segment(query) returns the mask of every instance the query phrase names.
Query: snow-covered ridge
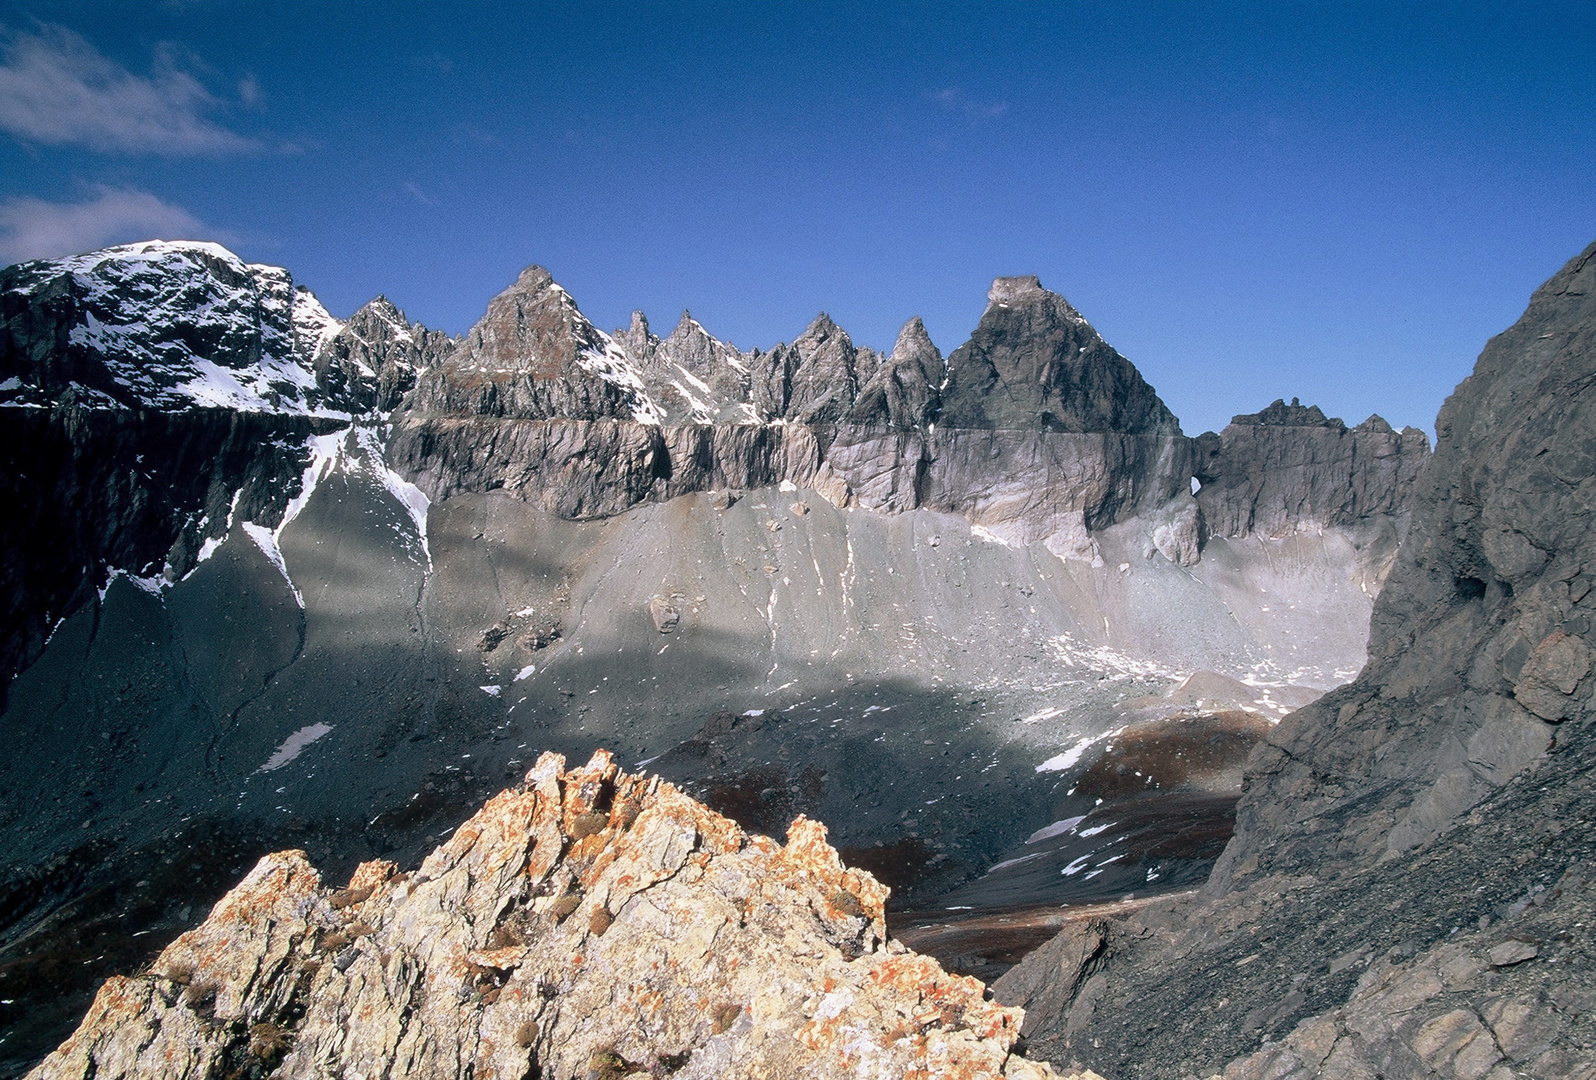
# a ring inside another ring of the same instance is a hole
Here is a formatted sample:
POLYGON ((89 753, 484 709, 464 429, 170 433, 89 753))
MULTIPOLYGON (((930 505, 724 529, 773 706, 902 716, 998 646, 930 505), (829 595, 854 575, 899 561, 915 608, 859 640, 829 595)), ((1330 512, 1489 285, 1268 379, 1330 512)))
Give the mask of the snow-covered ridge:
POLYGON ((168 411, 202 408, 348 419, 352 406, 319 384, 313 364, 346 327, 282 267, 246 263, 221 245, 202 241, 154 241, 118 246, 61 259, 26 262, 4 270, 8 307, 16 309, 18 299, 43 318, 63 321, 68 354, 48 356, 0 394, 8 404, 51 404, 70 388, 69 382, 86 377, 92 386, 81 386, 78 401, 91 407, 131 406, 168 411))

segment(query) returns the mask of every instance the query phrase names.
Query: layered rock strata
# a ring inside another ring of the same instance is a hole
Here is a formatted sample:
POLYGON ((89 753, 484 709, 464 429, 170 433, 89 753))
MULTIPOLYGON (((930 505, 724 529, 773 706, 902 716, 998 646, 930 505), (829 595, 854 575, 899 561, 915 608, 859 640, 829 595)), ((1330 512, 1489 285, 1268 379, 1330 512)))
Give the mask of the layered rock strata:
POLYGON ((1437 450, 1421 481, 1407 543, 1374 612, 1369 665, 1357 680, 1288 717, 1252 755, 1234 837, 1199 901, 1089 930, 1034 956, 998 985, 999 999, 1028 1005, 1034 1046, 1056 1061, 1085 1060, 1113 1077, 1206 1074, 1224 1068, 1227 1077, 1381 1075, 1588 1077, 1596 1073, 1596 956, 1583 929, 1592 915, 1590 826, 1596 819, 1589 568, 1596 561, 1592 383, 1596 381, 1596 247, 1595 243, 1537 291, 1520 321, 1492 341, 1439 415, 1437 450), (1110 1006, 1127 998, 1176 1021, 1150 1029, 1124 1023, 1110 1006))
POLYGON ((668 338, 655 338, 641 314, 612 338, 594 329, 546 272, 534 267, 490 305, 488 314, 454 355, 418 383, 389 445, 393 461, 434 499, 466 491, 506 490, 564 516, 595 517, 697 491, 787 484, 813 488, 838 505, 897 512, 921 508, 957 512, 1017 544, 1043 540, 1060 556, 1096 557, 1089 534, 1137 510, 1189 498, 1190 450, 1174 418, 1137 372, 1064 300, 1031 278, 997 279, 977 332, 945 363, 918 318, 905 325, 890 356, 859 347, 824 313, 790 345, 745 354, 711 337, 687 314, 668 338))
POLYGON ((520 785, 495 797, 411 873, 379 860, 360 865, 345 889, 328 889, 300 851, 269 855, 194 929, 174 941, 142 975, 108 980, 76 1033, 29 1075, 36 1080, 271 1076, 596 1077, 1046 1077, 1054 1071, 1012 1054, 1022 1013, 989 1003, 978 980, 954 976, 885 937, 883 888, 868 874, 844 868, 817 822, 794 820, 786 846, 745 832, 657 779, 621 773, 602 751, 585 766, 567 771, 558 755, 544 755, 520 785))

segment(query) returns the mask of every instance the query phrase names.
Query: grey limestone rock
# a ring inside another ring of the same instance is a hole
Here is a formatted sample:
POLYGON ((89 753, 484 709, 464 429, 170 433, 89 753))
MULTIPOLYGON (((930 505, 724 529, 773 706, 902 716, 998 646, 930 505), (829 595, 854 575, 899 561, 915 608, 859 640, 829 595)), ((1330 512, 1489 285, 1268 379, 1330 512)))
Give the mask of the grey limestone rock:
POLYGON ((1316 406, 1300 406, 1295 399, 1290 406, 1278 400, 1260 413, 1236 416, 1221 434, 1205 433, 1196 439, 1194 475, 1201 485, 1198 498, 1210 534, 1231 537, 1256 533, 1272 536, 1311 525, 1347 525, 1379 515, 1402 517, 1429 454, 1428 437, 1413 427, 1396 433, 1378 415, 1349 430, 1339 419, 1327 419, 1316 406))
POLYGON ((857 366, 862 358, 847 333, 822 311, 792 345, 799 359, 791 378, 791 391, 786 414, 791 421, 806 424, 822 424, 833 423, 843 418, 853 404, 859 385, 857 366))
MULTIPOLYGON (((1138 1031, 1073 991, 1061 1005, 1046 995, 1071 973, 1039 978, 1023 964, 997 987, 999 1000, 1050 1005, 1029 1015, 1035 1050, 1058 1061, 1078 1057, 1114 1077, 1223 1073, 1227 1079, 1342 1075, 1587 1076, 1594 1058, 1587 1020, 1595 958, 1583 943, 1592 908, 1586 877, 1570 869, 1556 890, 1554 871, 1589 857, 1593 753, 1587 569, 1595 560, 1596 407, 1587 391, 1596 381, 1596 248, 1594 243, 1537 291, 1519 322, 1492 340, 1439 414, 1437 449, 1418 477, 1408 538, 1374 610, 1369 664, 1355 681, 1286 717, 1250 757, 1235 833, 1201 896, 1111 928, 1098 994, 1181 1020, 1151 1031, 1138 1031), (1378 957, 1352 987, 1350 970, 1320 977, 1350 947, 1378 957), (1543 966, 1532 941, 1580 942, 1543 966), (1215 1000, 1231 1010, 1199 1026, 1190 1010, 1215 1000), (1531 921, 1502 936, 1486 928, 1520 917, 1531 921), (1284 998, 1281 981, 1292 970, 1302 993, 1284 998)), ((1344 513, 1367 493, 1314 485, 1311 467, 1361 457, 1370 439, 1392 460, 1374 475, 1400 489, 1410 450, 1381 422, 1346 431, 1314 410, 1280 403, 1205 440, 1220 462, 1255 455, 1280 466, 1281 479, 1212 469, 1219 491, 1198 496, 1222 527, 1256 527, 1275 513, 1344 513)))
POLYGON ((1179 435, 1179 423, 1129 361, 1116 352, 1063 297, 1042 288, 1037 277, 996 278, 989 294, 989 304, 970 340, 948 358, 948 383, 942 393, 941 425, 956 428, 1179 435))
POLYGON ((945 360, 927 334, 922 320, 917 315, 901 328, 892 352, 861 387, 848 419, 854 423, 889 427, 898 430, 920 430, 935 422, 940 412, 941 385, 946 373, 945 360))

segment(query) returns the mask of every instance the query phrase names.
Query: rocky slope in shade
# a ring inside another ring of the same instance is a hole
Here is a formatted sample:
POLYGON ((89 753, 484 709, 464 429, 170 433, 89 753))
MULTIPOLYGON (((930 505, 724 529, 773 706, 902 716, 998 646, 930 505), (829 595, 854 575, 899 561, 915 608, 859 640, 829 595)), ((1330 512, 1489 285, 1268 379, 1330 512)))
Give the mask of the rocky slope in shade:
POLYGON ((1053 1060, 1081 1059, 1115 1077, 1205 1074, 1225 1067, 1227 1076, 1383 1075, 1588 1077, 1596 1073, 1596 959, 1589 951, 1591 823, 1595 807, 1588 602, 1596 418, 1587 388, 1596 382, 1596 247, 1595 243, 1537 291, 1520 322, 1492 341, 1438 418, 1438 447, 1422 481, 1407 543, 1374 612, 1371 662, 1358 680, 1288 717, 1251 758, 1236 831, 1201 900, 1119 923, 1079 930, 1025 962, 998 985, 999 999, 1028 1004, 1035 1047, 1053 1060), (1110 1006, 1127 998, 1181 1022, 1151 1032, 1125 1025, 1110 1006), (1216 999, 1229 1011, 1199 1013, 1216 999))
POLYGON ((1056 1073, 1012 1054, 1021 1013, 986 1002, 983 986, 885 939, 883 889, 869 875, 845 869, 817 823, 794 820, 786 847, 744 832, 657 779, 622 774, 603 752, 569 773, 557 755, 542 757, 521 786, 498 795, 410 874, 382 861, 362 864, 344 890, 328 890, 300 851, 267 856, 197 927, 167 947, 146 974, 109 980, 76 1033, 31 1073, 35 1079, 232 1076, 634 1077, 1045 1077, 1056 1073))
POLYGON ((1317 407, 1300 405, 1295 398, 1289 406, 1278 400, 1260 413, 1236 416, 1221 434, 1205 433, 1194 440, 1194 475, 1202 486, 1197 496, 1206 527, 1211 535, 1234 537, 1256 532, 1274 536, 1311 524, 1349 526, 1384 516, 1405 524, 1413 490, 1429 454, 1427 435, 1411 426, 1397 433, 1377 415, 1350 429, 1339 419, 1327 418, 1317 407))
POLYGON ((0 571, 0 704, 13 674, 37 659, 59 622, 92 602, 114 568, 144 579, 188 570, 208 537, 225 532, 231 516, 275 525, 292 495, 280 481, 303 471, 305 441, 343 426, 341 419, 206 409, 186 413, 86 407, 72 390, 54 409, 8 409, 0 426, 0 499, 8 509, 0 523, 0 547, 8 553, 0 571))
POLYGON ((451 339, 410 322, 381 297, 341 324, 281 268, 247 264, 214 243, 150 241, 65 259, 28 262, 0 270, 0 463, 0 495, 12 509, 0 524, 0 546, 10 554, 0 572, 5 614, 0 635, 0 696, 15 672, 32 661, 59 620, 80 609, 115 569, 143 578, 174 578, 190 571, 207 541, 218 542, 236 519, 274 529, 302 479, 311 440, 348 425, 353 416, 392 406, 420 368, 436 363, 451 339))

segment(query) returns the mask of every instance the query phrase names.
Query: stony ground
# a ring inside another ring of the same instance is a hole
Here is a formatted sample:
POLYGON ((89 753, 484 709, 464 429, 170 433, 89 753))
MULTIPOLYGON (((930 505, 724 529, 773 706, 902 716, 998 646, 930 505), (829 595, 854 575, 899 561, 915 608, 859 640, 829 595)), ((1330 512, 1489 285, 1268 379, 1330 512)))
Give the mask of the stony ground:
POLYGON ((1049 944, 996 986, 999 999, 1029 1008, 1029 1053, 1061 1063, 1079 1061, 1112 1078, 1209 1076, 1235 1061, 1226 1077, 1343 1076, 1484 1076, 1498 1064, 1546 1080, 1596 1075, 1596 950, 1586 929, 1596 925, 1596 756, 1586 739, 1475 808, 1463 824, 1410 861, 1382 863, 1349 877, 1275 876, 1220 901, 1170 900, 1165 918, 1154 904, 1121 926, 1099 921, 1049 944), (1058 1014, 1060 982, 1072 986, 1086 1007, 1058 1014), (1480 1043, 1459 1061, 1446 1058, 1473 1037, 1480 1043), (1093 977, 1112 964, 1116 981, 1093 977))

